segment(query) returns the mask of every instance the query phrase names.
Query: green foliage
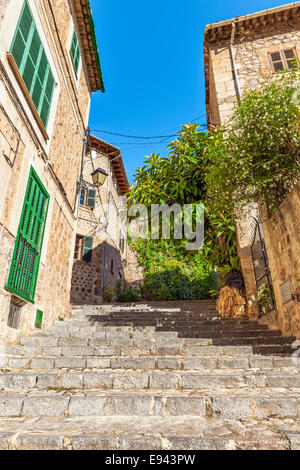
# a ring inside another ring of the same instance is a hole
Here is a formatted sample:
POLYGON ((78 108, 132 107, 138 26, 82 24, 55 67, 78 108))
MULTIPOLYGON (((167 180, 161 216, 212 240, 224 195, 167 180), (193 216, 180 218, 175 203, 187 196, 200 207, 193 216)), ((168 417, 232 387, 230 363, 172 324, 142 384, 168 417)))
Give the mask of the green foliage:
MULTIPOLYGON (((207 148, 217 144, 215 139, 205 133, 199 131, 199 126, 195 124, 190 124, 182 127, 178 134, 178 138, 169 145, 170 153, 169 158, 162 158, 158 155, 154 154, 146 158, 145 167, 139 168, 135 178, 135 184, 132 189, 129 198, 129 203, 142 203, 149 207, 153 204, 172 204, 176 203, 182 206, 187 203, 192 204, 206 203, 207 195, 207 184, 206 180, 211 164, 211 157, 207 148)), ((211 266, 231 266, 235 269, 240 269, 236 246, 236 229, 230 208, 224 208, 222 212, 214 213, 206 210, 205 217, 205 248, 201 255, 205 254, 205 262, 209 262, 211 266)), ((159 259, 161 252, 167 253, 169 259, 185 261, 195 254, 185 251, 185 241, 174 240, 163 242, 159 242, 159 246, 147 243, 143 241, 135 244, 135 249, 140 255, 140 262, 148 271, 149 265, 149 258, 144 250, 150 249, 157 265, 165 262, 159 259)))
POLYGON ((210 135, 210 144, 207 148, 207 153, 210 169, 206 176, 207 194, 207 206, 210 214, 219 214, 224 213, 224 206, 229 214, 242 210, 250 202, 255 201, 266 202, 271 209, 276 209, 285 196, 291 189, 300 176, 300 163, 299 124, 298 119, 299 111, 294 99, 297 92, 297 72, 292 71, 279 74, 264 82, 257 88, 245 94, 227 126, 210 135))
POLYGON ((139 296, 138 292, 131 288, 129 288, 125 290, 120 290, 117 294, 117 302, 122 303, 136 302, 140 300, 140 296, 139 296))
POLYGON ((210 297, 209 291, 216 286, 216 280, 214 271, 211 265, 207 259, 205 249, 198 252, 186 252, 183 241, 176 245, 173 241, 163 240, 157 241, 140 239, 132 242, 132 247, 136 252, 140 263, 145 269, 146 280, 143 291, 146 296, 155 300, 182 300, 205 299, 210 297))
POLYGON ((178 134, 178 138, 169 145, 170 153, 168 158, 161 158, 157 153, 146 157, 145 166, 138 169, 135 178, 135 184, 132 189, 129 196, 129 203, 137 202, 149 206, 152 204, 171 204, 176 203, 182 205, 201 201, 204 199, 205 185, 203 169, 205 158, 204 152, 207 142, 207 134, 198 131, 199 127, 197 124, 190 124, 182 127, 178 134))
POLYGON ((108 303, 111 303, 113 300, 117 292, 117 290, 113 288, 107 287, 105 287, 103 298, 104 301, 108 303))

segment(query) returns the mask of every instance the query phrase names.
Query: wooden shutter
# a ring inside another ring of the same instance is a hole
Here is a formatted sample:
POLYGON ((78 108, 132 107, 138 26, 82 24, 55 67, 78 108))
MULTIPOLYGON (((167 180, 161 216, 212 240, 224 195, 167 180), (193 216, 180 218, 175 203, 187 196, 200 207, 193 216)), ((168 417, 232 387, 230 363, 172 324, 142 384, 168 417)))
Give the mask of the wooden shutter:
POLYGON ((93 209, 95 208, 96 191, 91 189, 89 189, 88 192, 88 201, 87 199, 88 205, 87 203, 88 207, 89 207, 93 209))
POLYGON ((51 105, 55 82, 46 54, 38 33, 32 14, 28 5, 27 0, 25 0, 13 41, 11 47, 10 51, 13 56, 37 110, 46 129, 47 128, 51 105))
POLYGON ((45 225, 47 214, 49 196, 33 169, 31 169, 26 192, 22 213, 17 235, 7 288, 14 293, 27 300, 33 303, 40 260, 45 225))
POLYGON ((93 239, 94 238, 88 237, 84 237, 83 244, 82 260, 86 262, 91 262, 92 258, 93 239))
POLYGON ((23 6, 22 12, 19 21, 11 49, 11 52, 15 60, 18 67, 20 68, 24 54, 27 42, 29 41, 29 36, 31 36, 33 19, 27 2, 25 2, 23 6))
POLYGON ((71 44, 71 48, 70 48, 76 73, 77 75, 78 71, 80 58, 80 48, 78 39, 76 31, 75 32, 75 28, 74 31, 71 44))

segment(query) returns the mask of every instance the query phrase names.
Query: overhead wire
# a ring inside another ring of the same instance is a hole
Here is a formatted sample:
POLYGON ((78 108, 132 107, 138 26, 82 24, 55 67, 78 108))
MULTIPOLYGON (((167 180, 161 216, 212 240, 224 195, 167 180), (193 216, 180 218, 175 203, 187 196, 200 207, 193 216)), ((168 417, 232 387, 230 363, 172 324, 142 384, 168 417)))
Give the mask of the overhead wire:
MULTIPOLYGON (((177 137, 179 133, 167 135, 147 136, 139 136, 120 133, 112 131, 108 131, 100 129, 92 129, 89 131, 94 132, 101 133, 122 137, 133 139, 140 139, 144 140, 159 139, 164 139, 168 140, 170 138, 177 137)), ((203 115, 198 117, 197 117, 189 122, 194 123, 199 120, 206 116, 206 114, 203 115)), ((202 123, 198 125, 201 127, 205 127, 206 129, 207 125, 202 123)), ((171 130, 176 129, 175 127, 171 130)), ((122 144, 117 144, 120 145, 124 145, 122 144)))

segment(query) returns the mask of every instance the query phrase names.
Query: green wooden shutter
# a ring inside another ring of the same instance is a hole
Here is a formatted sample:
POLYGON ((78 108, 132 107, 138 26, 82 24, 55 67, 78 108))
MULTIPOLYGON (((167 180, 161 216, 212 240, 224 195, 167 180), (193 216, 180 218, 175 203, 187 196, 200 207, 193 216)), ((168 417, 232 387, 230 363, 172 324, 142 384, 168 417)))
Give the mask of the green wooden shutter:
POLYGON ((74 30, 71 44, 71 48, 70 49, 73 60, 73 61, 75 68, 77 74, 78 72, 80 57, 80 48, 77 34, 75 30, 74 28, 74 30))
POLYGON ((96 191, 91 189, 89 189, 88 192, 88 201, 87 199, 88 205, 87 203, 88 207, 89 207, 93 209, 95 208, 96 191))
POLYGON ((88 237, 84 237, 83 244, 83 248, 82 257, 83 261, 87 262, 91 262, 92 258, 93 239, 94 238, 88 237))
POLYGON ((7 288, 14 293, 27 300, 33 303, 40 260, 45 225, 47 214, 49 196, 34 170, 31 168, 21 217, 11 266, 7 288))
POLYGON ((46 54, 38 33, 32 14, 28 5, 27 0, 25 0, 13 41, 11 47, 10 51, 13 56, 32 99, 40 116, 45 128, 47 127, 51 105, 55 82, 46 54))
POLYGON ((41 329, 42 327, 43 316, 43 312, 39 310, 37 310, 35 324, 35 328, 41 329))

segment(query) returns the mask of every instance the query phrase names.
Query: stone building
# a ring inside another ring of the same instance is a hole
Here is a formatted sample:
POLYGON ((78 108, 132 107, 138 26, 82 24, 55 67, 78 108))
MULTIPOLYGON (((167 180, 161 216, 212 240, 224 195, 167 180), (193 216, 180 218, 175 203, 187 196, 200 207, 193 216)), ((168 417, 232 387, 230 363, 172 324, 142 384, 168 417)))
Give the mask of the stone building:
POLYGON ((72 267, 73 247, 75 242, 78 199, 77 182, 80 170, 83 141, 88 122, 91 93, 100 90, 104 91, 93 21, 88 1, 72 0, 8 0, 0 2, 0 173, 1 177, 0 194, 0 339, 12 343, 20 334, 44 323, 51 323, 60 316, 68 315, 72 267))
MULTIPOLYGON (((247 90, 258 85, 263 79, 281 70, 291 68, 294 62, 300 64, 300 1, 280 7, 207 25, 205 31, 204 51, 205 59, 207 118, 209 126, 218 126, 230 118, 240 96, 247 90)), ((254 317, 260 315, 271 324, 281 329, 286 336, 292 334, 300 338, 300 264, 299 260, 300 246, 300 194, 298 185, 287 197, 274 215, 270 219, 256 204, 248 208, 248 216, 238 222, 238 241, 240 257, 246 285, 247 296, 250 302, 250 315, 254 317), (264 292, 269 296, 266 303, 263 307, 257 300, 264 292)))
POLYGON ((83 179, 80 191, 78 222, 75 245, 71 295, 71 303, 76 305, 85 304, 100 304, 111 295, 115 293, 118 282, 122 283, 125 279, 124 269, 127 261, 129 248, 127 244, 127 234, 126 219, 122 215, 126 216, 126 198, 124 197, 129 190, 129 185, 120 150, 112 145, 94 136, 90 136, 83 164, 83 179), (92 173, 99 168, 104 176, 104 183, 98 190, 93 184, 92 173))

